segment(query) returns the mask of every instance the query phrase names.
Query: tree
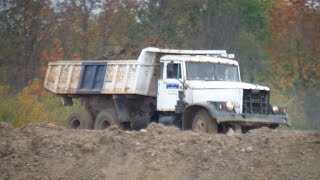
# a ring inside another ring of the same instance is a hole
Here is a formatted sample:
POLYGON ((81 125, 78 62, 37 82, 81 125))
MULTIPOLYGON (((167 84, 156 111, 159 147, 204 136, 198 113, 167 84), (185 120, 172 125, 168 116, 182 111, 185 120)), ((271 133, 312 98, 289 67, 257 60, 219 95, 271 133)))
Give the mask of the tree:
MULTIPOLYGON (((103 54, 109 51, 111 51, 115 48, 120 47, 127 47, 133 44, 128 34, 130 34, 130 29, 129 26, 136 23, 137 12, 138 6, 138 0, 124 0, 120 1, 116 0, 108 0, 103 2, 102 8, 100 13, 97 19, 97 24, 96 28, 101 32, 101 39, 99 48, 101 53, 103 54)), ((135 36, 135 34, 131 34, 131 35, 135 36)))
POLYGON ((25 86, 28 82, 30 80, 37 76, 39 64, 39 55, 49 36, 48 35, 50 22, 49 18, 52 10, 50 6, 50 1, 46 0, 41 1, 31 0, 20 1, 18 0, 12 0, 7 2, 10 4, 8 8, 0 12, 0 20, 2 26, 0 30, 1 46, 0 51, 1 69, 4 73, 0 78, 5 82, 11 85, 16 89, 20 89, 25 86))
POLYGON ((95 19, 95 14, 97 14, 101 5, 101 0, 65 0, 57 3, 57 29, 56 34, 58 38, 62 41, 62 46, 65 52, 64 53, 67 57, 71 57, 73 52, 80 52, 81 59, 88 59, 92 54, 89 54, 90 48, 95 39, 93 34, 96 30, 95 29, 91 29, 95 19), (91 38, 94 38, 92 41, 91 38))
POLYGON ((273 57, 269 64, 273 67, 272 78, 278 80, 273 83, 274 87, 280 88, 283 92, 287 92, 289 96, 296 96, 300 105, 302 110, 298 113, 304 114, 309 128, 320 127, 320 122, 314 119, 315 115, 319 114, 316 108, 319 107, 320 93, 314 90, 320 87, 319 79, 320 77, 320 73, 318 70, 320 63, 320 47, 319 49, 320 35, 320 11, 312 6, 308 5, 311 1, 303 0, 289 1, 279 0, 275 0, 272 5, 272 9, 270 13, 270 21, 272 32, 272 45, 269 51, 270 55, 273 57), (319 101, 313 101, 313 99, 317 99, 319 101))

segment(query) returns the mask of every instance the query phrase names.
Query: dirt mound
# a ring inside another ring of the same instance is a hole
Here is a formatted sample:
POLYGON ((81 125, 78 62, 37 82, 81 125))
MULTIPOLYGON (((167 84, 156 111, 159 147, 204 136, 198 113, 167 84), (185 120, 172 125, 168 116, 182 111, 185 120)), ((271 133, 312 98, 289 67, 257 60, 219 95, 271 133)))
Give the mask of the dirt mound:
POLYGON ((108 130, 102 131, 71 130, 48 124, 33 124, 20 128, 13 128, 6 124, 0 124, 0 179, 138 179, 274 179, 320 179, 320 132, 302 131, 293 131, 262 129, 251 131, 246 134, 235 134, 231 132, 226 135, 219 134, 213 135, 180 130, 175 128, 170 128, 157 124, 151 124, 146 130, 138 131, 123 131, 113 127, 108 130))

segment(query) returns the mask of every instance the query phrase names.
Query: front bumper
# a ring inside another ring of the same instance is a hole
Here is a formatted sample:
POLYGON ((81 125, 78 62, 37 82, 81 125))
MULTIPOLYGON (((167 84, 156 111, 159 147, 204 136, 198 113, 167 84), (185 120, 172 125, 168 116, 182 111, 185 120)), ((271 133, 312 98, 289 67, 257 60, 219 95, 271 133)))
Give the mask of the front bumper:
POLYGON ((219 115, 215 118, 217 118, 217 122, 220 123, 226 122, 235 123, 243 125, 262 125, 281 124, 286 125, 290 127, 291 125, 291 123, 288 117, 284 114, 279 114, 281 115, 275 114, 264 115, 256 114, 247 114, 227 113, 219 113, 219 115))

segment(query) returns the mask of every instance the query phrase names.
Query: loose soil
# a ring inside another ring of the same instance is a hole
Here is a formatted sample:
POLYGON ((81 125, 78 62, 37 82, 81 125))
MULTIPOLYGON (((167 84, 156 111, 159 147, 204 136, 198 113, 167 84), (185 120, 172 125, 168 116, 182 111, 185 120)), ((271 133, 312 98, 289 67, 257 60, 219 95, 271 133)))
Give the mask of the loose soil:
POLYGON ((150 179, 154 180, 161 179, 223 179, 227 180, 232 179, 320 179, 320 131, 273 130, 265 128, 250 131, 245 134, 236 134, 231 131, 227 134, 209 134, 187 131, 181 131, 176 128, 151 123, 147 129, 139 131, 123 131, 113 127, 103 131, 91 130, 72 130, 49 124, 31 124, 21 128, 14 128, 7 124, 1 123, 0 128, 0 179, 110 179, 150 179))

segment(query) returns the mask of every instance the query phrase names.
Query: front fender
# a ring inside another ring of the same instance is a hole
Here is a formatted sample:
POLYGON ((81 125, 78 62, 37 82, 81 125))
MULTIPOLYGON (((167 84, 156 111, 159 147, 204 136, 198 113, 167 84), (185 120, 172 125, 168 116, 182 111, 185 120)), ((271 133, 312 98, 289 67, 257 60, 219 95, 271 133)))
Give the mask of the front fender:
POLYGON ((270 114, 238 114, 235 112, 229 112, 226 110, 220 110, 216 104, 216 103, 220 103, 218 102, 200 102, 187 106, 184 110, 182 120, 182 130, 190 130, 192 129, 193 119, 197 111, 201 109, 206 109, 212 118, 215 119, 218 124, 221 123, 231 123, 240 124, 248 126, 261 126, 265 125, 266 126, 274 124, 284 124, 288 126, 290 126, 290 121, 286 115, 270 114))
POLYGON ((215 106, 210 102, 199 102, 188 106, 184 109, 182 121, 182 130, 191 130, 192 128, 192 123, 194 116, 198 110, 202 109, 206 109, 208 111, 212 118, 217 119, 219 113, 215 106))

